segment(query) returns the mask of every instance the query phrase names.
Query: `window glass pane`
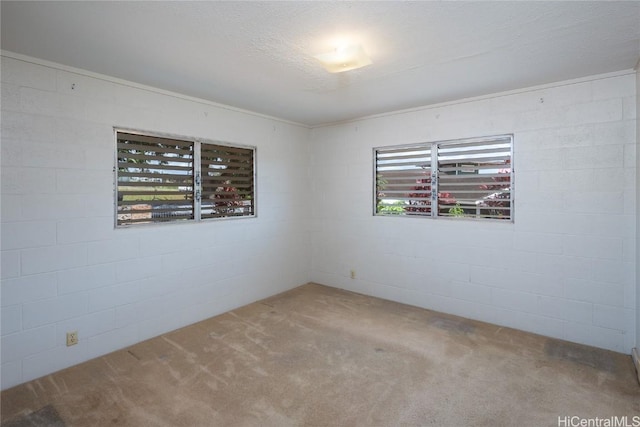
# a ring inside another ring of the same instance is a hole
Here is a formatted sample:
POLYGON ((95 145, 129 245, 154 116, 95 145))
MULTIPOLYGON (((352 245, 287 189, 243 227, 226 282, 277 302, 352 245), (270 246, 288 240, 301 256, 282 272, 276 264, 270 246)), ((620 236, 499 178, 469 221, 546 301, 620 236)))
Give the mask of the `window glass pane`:
POLYGON ((431 209, 431 146, 413 146, 404 148, 389 148, 376 150, 376 213, 387 215, 430 215, 431 209))
POLYGON ((185 220, 194 219, 193 188, 193 142, 117 132, 117 225, 124 225, 185 220))
POLYGON ((511 141, 509 137, 487 140, 465 141, 442 144, 438 147, 438 183, 440 206, 438 212, 439 216, 469 217, 478 218, 511 219, 511 141))
POLYGON ((201 180, 202 184, 201 209, 201 219, 236 216, 249 216, 254 215, 254 149, 232 147, 210 144, 201 144, 201 180))

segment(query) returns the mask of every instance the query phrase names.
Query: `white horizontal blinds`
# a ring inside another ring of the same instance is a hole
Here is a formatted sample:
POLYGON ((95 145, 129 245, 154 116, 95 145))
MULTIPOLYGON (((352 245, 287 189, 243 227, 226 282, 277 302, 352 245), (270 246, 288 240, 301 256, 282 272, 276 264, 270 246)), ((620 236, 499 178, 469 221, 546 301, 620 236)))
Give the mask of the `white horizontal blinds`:
POLYGON ((431 144, 410 146, 398 148, 381 148, 376 150, 376 213, 386 215, 412 215, 431 216, 431 144))
POLYGON ((511 195, 512 171, 511 164, 512 136, 495 137, 442 143, 438 144, 438 197, 439 203, 438 216, 447 216, 504 219, 511 219, 511 208, 512 204, 511 195))
POLYGON ((193 183, 194 169, 193 142, 167 138, 117 132, 117 226, 142 223, 152 223, 194 219, 193 183))
POLYGON ((254 149, 234 147, 202 143, 200 160, 201 164, 201 219, 237 216, 249 216, 254 215, 255 202, 254 191, 254 149))

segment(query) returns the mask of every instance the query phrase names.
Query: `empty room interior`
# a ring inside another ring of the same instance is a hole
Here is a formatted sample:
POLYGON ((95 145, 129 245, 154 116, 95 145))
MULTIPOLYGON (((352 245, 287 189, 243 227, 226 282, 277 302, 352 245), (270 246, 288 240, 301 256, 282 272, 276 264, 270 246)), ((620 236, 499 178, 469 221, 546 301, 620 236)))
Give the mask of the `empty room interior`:
POLYGON ((640 122, 640 1, 548 2, 269 2, 141 2, 1 1, 1 260, 0 423, 1 427, 50 426, 609 426, 640 426, 640 303, 638 185, 640 122))

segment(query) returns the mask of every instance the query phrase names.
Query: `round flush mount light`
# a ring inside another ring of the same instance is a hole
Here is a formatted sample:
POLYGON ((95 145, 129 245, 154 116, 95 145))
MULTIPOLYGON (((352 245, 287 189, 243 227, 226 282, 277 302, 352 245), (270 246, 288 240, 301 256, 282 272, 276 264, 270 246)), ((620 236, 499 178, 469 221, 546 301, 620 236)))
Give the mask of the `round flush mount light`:
POLYGON ((366 66, 372 63, 371 59, 367 55, 361 45, 350 45, 339 47, 332 51, 320 54, 315 56, 329 73, 337 73, 352 70, 366 66))

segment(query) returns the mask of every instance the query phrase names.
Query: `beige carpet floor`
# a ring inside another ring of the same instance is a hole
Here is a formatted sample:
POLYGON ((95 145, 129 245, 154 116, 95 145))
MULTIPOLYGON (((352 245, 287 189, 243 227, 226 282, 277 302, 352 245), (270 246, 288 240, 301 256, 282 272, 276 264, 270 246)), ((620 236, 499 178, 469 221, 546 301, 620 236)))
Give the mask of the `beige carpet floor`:
POLYGON ((317 285, 310 284, 4 391, 0 396, 3 427, 47 425, 46 414, 53 414, 51 425, 82 426, 493 426, 558 426, 560 420, 623 417, 631 424, 640 413, 640 390, 630 356, 574 344, 317 285))

